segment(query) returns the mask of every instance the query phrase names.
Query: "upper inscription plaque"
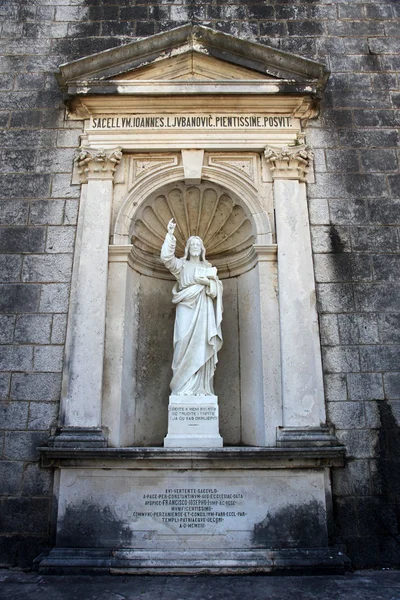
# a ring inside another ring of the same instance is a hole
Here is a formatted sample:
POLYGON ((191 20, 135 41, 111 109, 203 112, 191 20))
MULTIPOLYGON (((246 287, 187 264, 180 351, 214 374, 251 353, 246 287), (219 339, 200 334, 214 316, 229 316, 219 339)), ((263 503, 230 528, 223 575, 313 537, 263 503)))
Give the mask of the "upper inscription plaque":
POLYGON ((145 129, 288 129, 292 128, 294 119, 291 117, 279 115, 245 114, 213 114, 207 115, 175 114, 169 115, 156 114, 152 115, 122 115, 91 117, 90 129, 97 130, 107 130, 114 129, 118 130, 145 129))

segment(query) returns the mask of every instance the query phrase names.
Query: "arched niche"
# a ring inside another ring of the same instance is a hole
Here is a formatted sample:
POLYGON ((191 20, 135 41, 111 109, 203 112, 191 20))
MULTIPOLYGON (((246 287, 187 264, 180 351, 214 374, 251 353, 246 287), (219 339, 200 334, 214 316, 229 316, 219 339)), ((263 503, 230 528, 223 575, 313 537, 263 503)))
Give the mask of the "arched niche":
POLYGON ((138 186, 128 194, 115 219, 114 244, 110 246, 102 421, 109 431, 109 444, 113 446, 161 446, 167 432, 169 385, 171 374, 174 309, 171 301, 172 277, 162 264, 159 255, 169 218, 174 218, 177 223, 177 255, 182 256, 185 241, 189 235, 199 235, 204 238, 208 260, 217 267, 224 286, 223 348, 220 353, 215 379, 215 391, 219 398, 220 416, 220 432, 226 445, 275 445, 275 428, 281 424, 279 413, 280 400, 279 331, 276 282, 276 248, 273 244, 269 219, 251 186, 223 175, 217 184, 216 169, 203 170, 204 179, 198 184, 186 184, 177 169, 172 169, 179 178, 171 180, 171 172, 165 174, 163 183, 159 175, 154 178, 159 185, 147 177, 146 188, 138 186), (269 357, 266 353, 266 343, 269 348, 269 357))

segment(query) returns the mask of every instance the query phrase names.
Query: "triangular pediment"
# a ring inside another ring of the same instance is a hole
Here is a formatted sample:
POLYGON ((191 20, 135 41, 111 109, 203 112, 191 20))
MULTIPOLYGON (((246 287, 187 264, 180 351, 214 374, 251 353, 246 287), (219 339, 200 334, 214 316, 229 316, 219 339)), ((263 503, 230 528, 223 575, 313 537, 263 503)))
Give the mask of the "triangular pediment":
POLYGON ((194 51, 190 51, 183 54, 157 61, 149 65, 143 66, 118 76, 119 81, 149 80, 160 81, 164 80, 203 81, 207 80, 211 81, 238 80, 271 79, 270 76, 218 59, 194 51))
POLYGON ((172 82, 176 81, 199 82, 226 82, 230 80, 238 82, 261 82, 281 80, 282 84, 282 93, 295 93, 318 94, 324 87, 329 74, 325 66, 314 61, 260 44, 247 41, 201 26, 186 25, 146 38, 137 40, 122 46, 108 50, 61 65, 58 79, 61 86, 68 89, 70 95, 83 94, 121 94, 117 81, 132 86, 139 85, 139 82, 172 82))

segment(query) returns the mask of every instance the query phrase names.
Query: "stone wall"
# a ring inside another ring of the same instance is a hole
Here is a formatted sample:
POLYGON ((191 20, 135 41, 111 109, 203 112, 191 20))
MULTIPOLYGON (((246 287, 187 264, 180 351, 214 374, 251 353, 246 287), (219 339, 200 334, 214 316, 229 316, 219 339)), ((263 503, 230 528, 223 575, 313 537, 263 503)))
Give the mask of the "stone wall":
POLYGON ((333 473, 335 527, 332 541, 344 544, 355 566, 389 566, 400 562, 400 546, 390 534, 398 534, 399 521, 400 407, 399 225, 400 221, 399 127, 400 5, 397 0, 264 0, 204 0, 201 5, 192 0, 6 0, 0 7, 1 30, 0 49, 0 253, 1 286, 0 293, 0 438, 2 458, 0 465, 0 564, 26 567, 51 539, 49 524, 52 488, 51 473, 38 467, 36 447, 48 438, 50 428, 56 424, 79 188, 70 184, 73 153, 78 145, 82 122, 65 122, 63 99, 53 75, 59 64, 192 21, 327 63, 332 73, 319 118, 307 130, 307 140, 316 152, 316 183, 309 186, 309 202, 320 317, 329 418, 348 451, 347 467, 333 473))

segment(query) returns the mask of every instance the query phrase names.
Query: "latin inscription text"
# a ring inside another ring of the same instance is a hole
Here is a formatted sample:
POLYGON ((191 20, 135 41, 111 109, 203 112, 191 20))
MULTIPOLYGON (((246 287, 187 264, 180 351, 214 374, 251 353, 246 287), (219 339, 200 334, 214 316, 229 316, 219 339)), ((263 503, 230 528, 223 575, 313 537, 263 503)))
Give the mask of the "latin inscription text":
POLYGON ((184 115, 161 116, 157 115, 147 116, 134 116, 93 117, 91 125, 93 129, 203 129, 235 128, 244 129, 251 128, 255 129, 262 128, 288 128, 292 127, 292 121, 291 117, 283 116, 251 115, 210 115, 206 116, 184 115))

